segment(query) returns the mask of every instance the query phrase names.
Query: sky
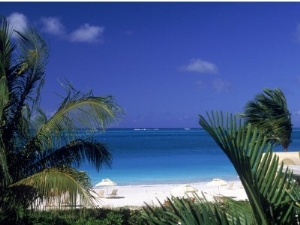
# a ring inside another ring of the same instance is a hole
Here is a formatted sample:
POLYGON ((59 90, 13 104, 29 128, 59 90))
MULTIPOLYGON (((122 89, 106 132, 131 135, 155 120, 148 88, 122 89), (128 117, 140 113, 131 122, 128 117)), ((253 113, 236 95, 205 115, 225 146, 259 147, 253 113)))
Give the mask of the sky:
POLYGON ((65 93, 60 81, 68 80, 77 90, 84 92, 92 90, 94 94, 102 96, 113 95, 116 101, 126 112, 119 122, 110 127, 125 128, 199 128, 199 115, 206 115, 206 112, 219 111, 234 113, 243 112, 245 105, 265 88, 273 89, 280 88, 285 95, 292 118, 293 127, 300 127, 300 2, 162 2, 0 2, 0 14, 7 17, 14 27, 21 30, 28 25, 33 25, 49 46, 49 57, 46 69, 46 81, 42 93, 41 106, 50 116, 58 108, 65 93))

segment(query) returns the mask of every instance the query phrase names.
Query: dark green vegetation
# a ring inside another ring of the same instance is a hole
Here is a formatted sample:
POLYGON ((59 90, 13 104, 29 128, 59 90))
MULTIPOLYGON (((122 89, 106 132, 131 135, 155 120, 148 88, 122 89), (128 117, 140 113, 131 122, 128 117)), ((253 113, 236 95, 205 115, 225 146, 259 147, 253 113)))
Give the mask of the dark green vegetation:
MULTIPOLYGON (((29 214, 23 217, 22 221, 9 223, 11 225, 67 225, 142 225, 146 223, 141 216, 141 210, 132 210, 125 208, 120 208, 118 209, 87 209, 65 210, 43 211, 36 211, 29 214)), ((0 223, 2 225, 7 225, 8 223, 4 222, 0 223)), ((4 216, 0 214, 0 221, 1 217, 4 216)))
POLYGON ((148 206, 144 208, 143 217, 145 220, 145 224, 152 225, 154 224, 159 225, 171 225, 175 224, 188 225, 194 225, 207 224, 211 225, 226 224, 254 224, 253 214, 250 209, 250 206, 248 202, 236 202, 229 198, 225 198, 215 199, 215 202, 209 202, 204 198, 194 195, 195 199, 192 201, 189 199, 182 198, 178 198, 168 199, 168 204, 161 204, 161 208, 155 208, 148 206))
POLYGON ((291 134, 292 130, 291 115, 288 109, 286 99, 283 93, 280 89, 276 89, 272 90, 267 88, 263 90, 263 93, 257 94, 254 99, 248 102, 245 107, 245 112, 242 116, 245 120, 245 124, 250 123, 266 136, 268 140, 274 144, 281 144, 286 152, 291 140, 291 134))
MULTIPOLYGON (((41 211, 35 211, 25 215, 21 221, 8 223, 14 225, 14 224, 23 225, 58 225, 109 225, 135 225, 158 224, 177 224, 179 220, 184 224, 208 224, 213 225, 221 224, 221 221, 225 219, 229 221, 233 219, 226 214, 231 213, 235 215, 243 215, 241 224, 252 224, 248 222, 253 220, 253 215, 245 213, 249 211, 249 206, 248 202, 239 202, 233 204, 231 199, 224 199, 213 204, 199 199, 199 201, 194 203, 187 199, 174 198, 169 205, 162 205, 162 207, 152 207, 141 209, 131 209, 125 208, 107 209, 103 208, 99 209, 84 209, 41 211), (153 215, 157 216, 155 220, 153 215)), ((0 225, 6 225, 8 222, 0 222, 0 225)), ((230 224, 240 224, 237 220, 230 224)), ((0 213, 0 221, 4 215, 0 213)))
POLYGON ((82 197, 82 203, 93 205, 92 186, 88 176, 84 173, 76 170, 76 166, 80 165, 83 161, 88 161, 98 171, 103 163, 110 165, 112 159, 108 150, 103 144, 93 140, 93 132, 99 128, 103 129, 118 118, 122 111, 111 96, 99 97, 89 93, 81 93, 70 86, 66 86, 66 95, 57 111, 49 119, 39 106, 41 89, 44 83, 45 73, 45 67, 48 56, 47 46, 40 36, 30 27, 24 32, 12 31, 6 19, 2 18, 0 22, 0 166, 0 209, 4 216, 3 220, 8 224, 15 220, 21 220, 28 207, 38 198, 46 201, 65 192, 69 193, 69 201, 76 206, 77 193, 82 197), (86 133, 84 140, 78 135, 78 131, 86 133))
POLYGON ((298 204, 299 199, 297 195, 298 189, 297 185, 294 180, 290 171, 283 169, 283 165, 278 165, 278 158, 271 150, 272 145, 267 141, 267 137, 261 132, 256 127, 252 128, 251 123, 243 124, 241 120, 232 115, 228 114, 224 116, 220 113, 213 113, 206 119, 200 115, 200 125, 208 132, 223 151, 227 155, 237 172, 246 192, 257 224, 293 224, 299 209, 298 204))
POLYGON ((196 198, 195 204, 185 199, 175 199, 170 201, 170 207, 164 207, 162 204, 163 214, 157 213, 149 205, 146 209, 146 213, 148 224, 174 224, 177 220, 183 225, 214 224, 257 224, 261 225, 274 224, 298 224, 298 216, 300 208, 299 202, 300 198, 298 185, 293 178, 291 171, 283 169, 283 165, 278 165, 278 158, 272 151, 272 145, 264 134, 257 127, 253 127, 250 123, 243 123, 240 117, 229 114, 223 115, 222 112, 208 113, 206 118, 200 115, 199 123, 210 135, 228 157, 236 170, 248 196, 249 203, 242 206, 240 202, 228 199, 223 199, 221 203, 219 202, 213 204, 206 201, 196 198))

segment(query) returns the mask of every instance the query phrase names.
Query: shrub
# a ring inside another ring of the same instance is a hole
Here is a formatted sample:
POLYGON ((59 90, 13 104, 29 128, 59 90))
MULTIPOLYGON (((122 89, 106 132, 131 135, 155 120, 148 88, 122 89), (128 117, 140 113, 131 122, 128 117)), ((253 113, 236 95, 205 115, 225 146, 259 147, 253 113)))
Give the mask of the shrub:
MULTIPOLYGON (((23 217, 22 221, 18 221, 18 225, 76 225, 140 225, 144 224, 141 215, 141 210, 139 209, 132 210, 127 208, 109 209, 100 208, 96 209, 76 209, 60 210, 38 211, 29 212, 23 217)), ((12 225, 17 223, 11 222, 4 220, 4 215, 0 213, 0 225, 5 225, 9 224, 12 225)))

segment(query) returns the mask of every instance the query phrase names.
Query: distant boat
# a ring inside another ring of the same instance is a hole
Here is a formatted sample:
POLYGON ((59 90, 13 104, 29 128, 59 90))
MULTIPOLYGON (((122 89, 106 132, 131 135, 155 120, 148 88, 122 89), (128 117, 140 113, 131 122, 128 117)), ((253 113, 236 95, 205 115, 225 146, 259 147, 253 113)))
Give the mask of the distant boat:
POLYGON ((184 128, 184 130, 190 130, 190 128, 184 128))
POLYGON ((134 128, 136 129, 132 129, 136 131, 140 131, 143 130, 141 131, 152 130, 160 130, 157 128, 134 128))

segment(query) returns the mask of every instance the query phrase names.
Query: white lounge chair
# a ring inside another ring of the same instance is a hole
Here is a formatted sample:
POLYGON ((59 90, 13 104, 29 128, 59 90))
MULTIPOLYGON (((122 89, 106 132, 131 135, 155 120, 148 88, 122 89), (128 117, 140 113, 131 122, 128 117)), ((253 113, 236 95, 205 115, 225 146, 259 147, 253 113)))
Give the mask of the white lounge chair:
POLYGON ((105 191, 104 190, 100 190, 98 191, 98 195, 100 198, 104 198, 105 196, 105 191))
POLYGON ((232 190, 234 185, 234 183, 230 183, 228 187, 228 189, 232 190))
POLYGON ((118 197, 117 194, 118 189, 113 189, 111 193, 110 194, 106 194, 105 197, 106 198, 114 198, 118 197))

